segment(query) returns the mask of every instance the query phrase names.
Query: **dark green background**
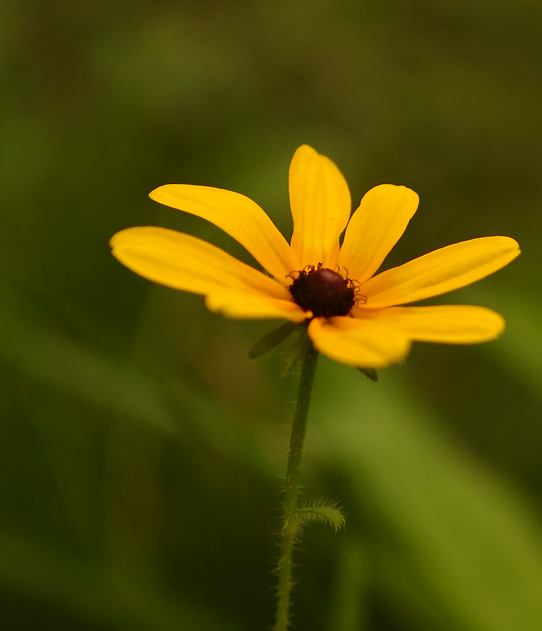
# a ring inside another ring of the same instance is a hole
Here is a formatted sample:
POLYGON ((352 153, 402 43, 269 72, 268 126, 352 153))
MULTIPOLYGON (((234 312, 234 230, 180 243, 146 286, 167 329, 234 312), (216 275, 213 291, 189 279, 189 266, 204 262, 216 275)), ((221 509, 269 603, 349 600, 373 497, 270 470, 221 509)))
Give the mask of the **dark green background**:
POLYGON ((348 514, 348 528, 336 535, 318 524, 307 529, 298 558, 295 622, 298 631, 535 631, 542 628, 542 299, 542 173, 542 6, 538 0, 286 1, 120 2, 5 0, 0 4, 0 209, 0 591, 3 630, 255 631, 272 625, 274 578, 269 574, 276 547, 280 475, 284 469, 296 378, 280 378, 280 354, 250 364, 246 352, 271 323, 231 321, 207 312, 202 299, 150 284, 122 267, 109 253, 108 240, 115 231, 133 225, 163 225, 202 237, 249 261, 241 247, 207 223, 154 203, 145 196, 152 188, 168 182, 206 184, 242 192, 259 202, 289 238, 287 168, 295 148, 305 142, 332 158, 347 176, 355 203, 373 185, 386 182, 410 186, 421 195, 420 209, 386 265, 397 264, 449 243, 482 235, 505 234, 518 239, 524 254, 504 271, 445 299, 494 307, 506 317, 508 329, 498 341, 468 348, 417 344, 404 365, 383 371, 377 387, 352 369, 323 360, 319 366, 303 471, 307 493, 339 499, 348 514))

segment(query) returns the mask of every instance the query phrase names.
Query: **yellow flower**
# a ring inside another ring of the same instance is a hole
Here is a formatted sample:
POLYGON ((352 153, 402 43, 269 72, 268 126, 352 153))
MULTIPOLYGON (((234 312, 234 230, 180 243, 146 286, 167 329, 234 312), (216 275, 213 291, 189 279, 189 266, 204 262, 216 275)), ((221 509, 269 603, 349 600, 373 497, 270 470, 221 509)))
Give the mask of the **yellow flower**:
POLYGON ((269 274, 247 265, 218 248, 195 237, 159 227, 132 227, 116 233, 111 240, 114 256, 136 274, 170 287, 204 295, 208 309, 233 318, 283 318, 295 323, 307 322, 307 332, 315 348, 336 361, 363 368, 379 368, 404 359, 413 341, 465 344, 495 339, 505 327, 502 316, 484 307, 460 305, 440 306, 401 306, 460 288, 489 275, 512 261, 520 252, 517 242, 504 236, 483 237, 450 245, 375 275, 418 207, 418 194, 403 186, 381 185, 368 191, 351 217, 351 200, 347 183, 334 163, 305 144, 294 153, 289 172, 289 190, 294 229, 290 246, 263 210, 254 202, 241 194, 211 187, 187 185, 164 185, 151 192, 150 197, 160 203, 199 216, 218 226, 244 246, 269 274))

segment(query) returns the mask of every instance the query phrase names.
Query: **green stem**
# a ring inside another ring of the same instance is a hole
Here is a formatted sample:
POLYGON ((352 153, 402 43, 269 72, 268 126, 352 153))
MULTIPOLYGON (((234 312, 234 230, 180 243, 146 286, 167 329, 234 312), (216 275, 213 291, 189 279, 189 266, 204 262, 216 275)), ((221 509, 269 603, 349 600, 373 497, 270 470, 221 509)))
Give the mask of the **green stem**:
POLYGON ((301 370, 297 402, 291 432, 290 444, 283 509, 283 523, 280 552, 278 564, 278 574, 279 578, 277 611, 274 631, 287 631, 292 587, 292 556, 296 535, 297 521, 290 518, 298 508, 299 483, 300 467, 304 440, 314 378, 318 357, 318 353, 311 344, 307 349, 304 355, 301 370))

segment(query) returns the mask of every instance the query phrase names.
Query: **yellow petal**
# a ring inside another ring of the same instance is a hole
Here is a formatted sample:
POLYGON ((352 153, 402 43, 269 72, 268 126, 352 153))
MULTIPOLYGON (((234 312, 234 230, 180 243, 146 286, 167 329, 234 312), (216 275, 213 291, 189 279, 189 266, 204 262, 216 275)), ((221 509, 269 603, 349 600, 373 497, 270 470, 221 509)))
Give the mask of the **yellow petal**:
POLYGON ((263 318, 283 318, 295 322, 303 322, 312 312, 305 312, 296 304, 291 301, 272 298, 264 296, 232 291, 221 291, 209 294, 206 298, 206 305, 212 312, 219 312, 230 318, 258 319, 263 318))
POLYGON ((346 269, 350 278, 355 279, 361 283, 369 279, 378 269, 387 255, 405 231, 409 221, 417 210, 419 199, 418 195, 410 189, 403 186, 385 185, 380 185, 367 192, 362 199, 359 207, 354 213, 348 225, 339 256, 338 265, 342 268, 346 269))
POLYGON ((257 270, 241 262, 222 250, 206 242, 189 235, 158 227, 135 227, 123 230, 113 236, 111 243, 114 256, 131 270, 146 278, 170 287, 204 295, 228 289, 281 300, 292 300, 289 292, 276 281, 257 270))
POLYGON ((376 318, 361 319, 339 316, 327 319, 321 318, 315 318, 309 323, 308 334, 316 348, 321 352, 336 361, 361 368, 380 368, 399 361, 407 355, 410 347, 410 342, 406 334, 398 327, 393 324, 381 322, 376 318))
POLYGON ((286 240, 260 206, 244 195, 223 189, 203 186, 170 184, 159 187, 149 194, 152 199, 163 204, 206 219, 223 230, 243 245, 262 266, 266 270, 285 286, 290 282, 286 277, 291 271, 300 269, 299 263, 286 240))
POLYGON ((395 325, 406 333, 409 338, 416 341, 461 344, 484 342, 495 338, 503 332, 505 325, 504 318, 497 313, 484 307, 463 305, 440 305, 436 306, 404 307, 389 308, 373 312, 379 321, 395 325))
POLYGON ((335 268, 339 249, 339 238, 347 224, 351 209, 351 200, 347 183, 339 170, 333 162, 307 145, 303 145, 294 153, 289 172, 289 191, 291 208, 294 222, 294 230, 291 242, 292 247, 302 266, 321 264, 325 267, 335 268))
POLYGON ((363 307, 369 309, 386 307, 408 303, 439 295, 470 284, 500 269, 519 255, 520 251, 516 241, 508 237, 495 236, 475 239, 454 244, 434 251, 400 266, 388 270, 370 279, 362 285, 360 293, 368 298, 363 307))

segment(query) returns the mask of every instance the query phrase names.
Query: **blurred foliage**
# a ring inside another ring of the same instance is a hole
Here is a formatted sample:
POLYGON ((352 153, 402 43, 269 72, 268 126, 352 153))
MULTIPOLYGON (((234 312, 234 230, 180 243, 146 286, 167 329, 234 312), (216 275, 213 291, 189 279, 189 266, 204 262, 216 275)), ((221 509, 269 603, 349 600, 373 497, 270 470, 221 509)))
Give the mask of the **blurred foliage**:
POLYGON ((202 221, 153 204, 145 195, 167 181, 207 184, 239 191, 260 202, 287 236, 291 230, 287 197, 287 168, 295 148, 305 141, 332 158, 344 172, 356 200, 373 185, 385 182, 409 185, 421 195, 421 208, 386 264, 395 264, 454 241, 491 234, 510 234, 522 244, 523 256, 499 274, 450 297, 453 301, 485 304, 506 315, 508 330, 499 341, 475 347, 415 346, 405 365, 381 372, 379 385, 324 359, 319 368, 307 444, 304 480, 309 493, 339 499, 348 516, 347 529, 335 535, 319 525, 308 528, 297 560, 296 629, 343 631, 531 631, 542 628, 542 386, 541 211, 542 6, 535 0, 302 1, 88 2, 5 0, 0 4, 0 196, 4 229, 0 233, 0 589, 2 629, 239 631, 270 628, 272 612, 279 487, 296 379, 280 378, 280 354, 250 363, 246 353, 269 325, 228 321, 205 311, 202 299, 154 286, 124 269, 110 256, 107 241, 116 230, 138 224, 164 225, 198 235, 249 261, 239 245, 202 221))

